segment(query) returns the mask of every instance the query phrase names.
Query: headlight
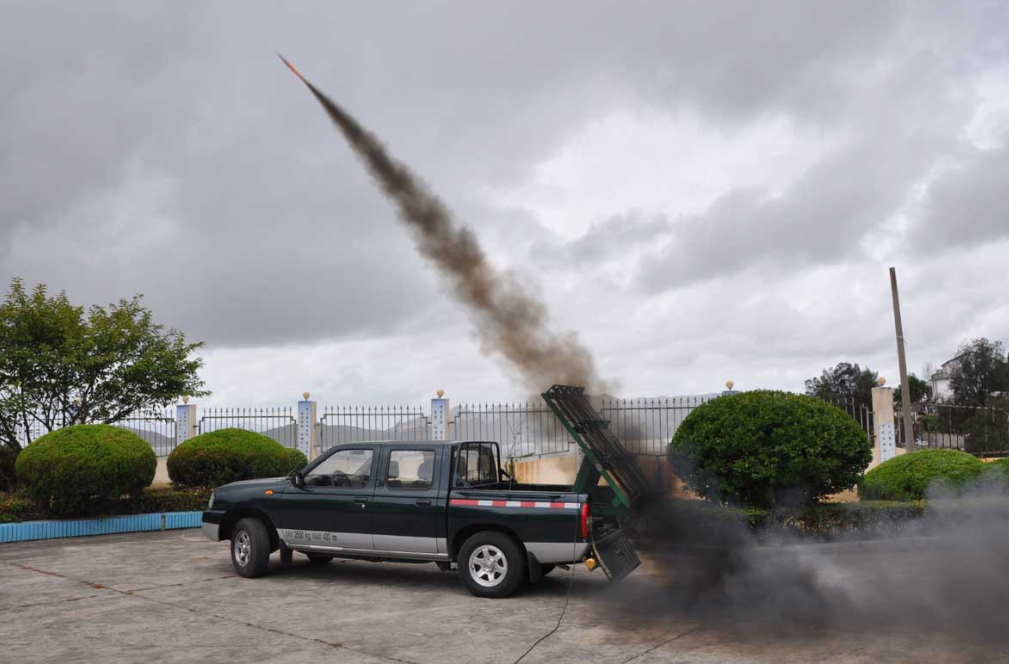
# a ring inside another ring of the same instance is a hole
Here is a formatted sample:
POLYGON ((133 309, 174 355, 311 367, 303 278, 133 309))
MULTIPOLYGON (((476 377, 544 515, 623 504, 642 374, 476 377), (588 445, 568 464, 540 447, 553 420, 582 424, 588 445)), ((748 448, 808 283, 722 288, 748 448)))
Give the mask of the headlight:
POLYGON ((209 510, 213 508, 216 492, 212 492, 207 508, 209 510))

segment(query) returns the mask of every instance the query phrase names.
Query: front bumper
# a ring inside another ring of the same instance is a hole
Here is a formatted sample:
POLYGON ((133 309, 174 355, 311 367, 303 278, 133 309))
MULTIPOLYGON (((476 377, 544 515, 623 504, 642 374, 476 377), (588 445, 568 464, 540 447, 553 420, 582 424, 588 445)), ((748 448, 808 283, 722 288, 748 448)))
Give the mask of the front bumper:
POLYGON ((217 542, 221 540, 219 532, 220 530, 220 523, 224 514, 224 511, 208 510, 203 512, 202 519, 202 530, 205 536, 212 541, 217 542))

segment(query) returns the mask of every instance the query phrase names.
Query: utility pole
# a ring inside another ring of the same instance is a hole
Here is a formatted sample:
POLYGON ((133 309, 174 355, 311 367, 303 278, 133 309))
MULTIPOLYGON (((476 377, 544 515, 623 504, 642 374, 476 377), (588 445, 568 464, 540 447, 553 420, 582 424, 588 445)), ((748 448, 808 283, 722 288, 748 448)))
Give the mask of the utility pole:
POLYGON ((901 387, 903 424, 904 431, 905 453, 914 452, 915 443, 913 432, 910 393, 906 365, 904 342, 895 267, 889 267, 895 325, 901 387))

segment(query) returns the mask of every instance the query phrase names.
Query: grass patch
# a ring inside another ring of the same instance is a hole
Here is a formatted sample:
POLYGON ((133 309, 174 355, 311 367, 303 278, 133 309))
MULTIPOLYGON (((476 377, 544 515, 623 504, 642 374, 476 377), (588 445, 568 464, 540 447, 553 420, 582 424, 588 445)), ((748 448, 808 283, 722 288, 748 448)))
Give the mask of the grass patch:
MULTIPOLYGON (((152 486, 146 488, 135 498, 125 498, 107 505, 96 517, 167 512, 202 511, 206 508, 211 493, 210 489, 176 489, 169 486, 152 486)), ((31 498, 21 493, 10 494, 0 493, 0 523, 14 523, 26 521, 56 519, 60 518, 31 498)))

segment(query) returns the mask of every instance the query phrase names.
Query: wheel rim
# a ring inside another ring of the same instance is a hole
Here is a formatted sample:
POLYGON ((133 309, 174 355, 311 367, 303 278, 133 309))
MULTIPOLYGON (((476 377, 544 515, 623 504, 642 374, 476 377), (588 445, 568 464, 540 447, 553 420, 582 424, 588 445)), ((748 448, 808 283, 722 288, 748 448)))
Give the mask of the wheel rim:
POLYGON ((493 545, 482 545, 473 551, 469 558, 468 568, 470 575, 476 583, 484 587, 494 587, 500 584, 506 576, 508 571, 507 559, 502 551, 493 545))
POLYGON ((251 540, 247 532, 243 531, 237 535, 235 542, 234 553, 236 562, 243 567, 247 565, 251 557, 252 549, 251 540))

